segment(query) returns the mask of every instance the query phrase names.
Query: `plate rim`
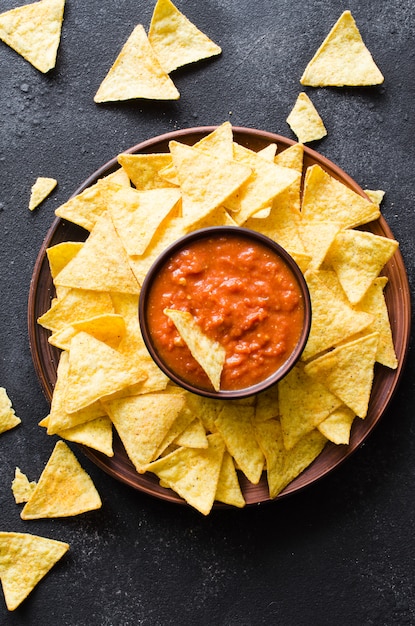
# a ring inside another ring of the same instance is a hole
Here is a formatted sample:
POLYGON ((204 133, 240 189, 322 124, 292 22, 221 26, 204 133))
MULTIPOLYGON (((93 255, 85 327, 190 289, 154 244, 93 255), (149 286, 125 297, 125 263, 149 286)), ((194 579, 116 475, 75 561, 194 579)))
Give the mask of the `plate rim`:
MULTIPOLYGON (((409 281, 403 257, 399 247, 390 263, 394 263, 404 271, 398 272, 401 283, 403 319, 401 353, 396 370, 391 370, 389 374, 391 378, 383 409, 357 443, 349 443, 346 452, 329 464, 316 476, 307 477, 307 472, 314 462, 273 499, 266 497, 257 501, 247 502, 246 506, 250 506, 279 501, 287 496, 291 496, 316 483, 339 467, 358 449, 362 446, 387 410, 399 386, 408 356, 411 327, 411 302, 409 281), (296 484, 302 476, 301 484, 296 484)), ((56 216, 47 231, 36 258, 29 287, 27 318, 30 350, 34 367, 43 392, 49 404, 52 398, 53 388, 45 384, 41 355, 36 348, 37 342, 34 330, 36 326, 35 312, 37 289, 42 271, 47 265, 46 250, 58 229, 66 224, 66 220, 56 216)), ((153 497, 179 504, 189 506, 182 498, 170 490, 163 488, 155 489, 156 484, 148 478, 149 485, 137 474, 141 483, 136 483, 127 475, 120 476, 111 466, 111 458, 80 444, 76 444, 92 462, 105 472, 117 480, 153 497)), ((216 129, 218 125, 185 128, 167 132, 145 140, 126 149, 118 154, 132 154, 149 152, 161 143, 167 143, 171 140, 184 139, 198 135, 204 136, 216 129)), ((363 197, 367 198, 365 192, 354 179, 335 163, 309 146, 303 145, 304 157, 319 164, 327 171, 363 197)), ((248 139, 274 142, 286 148, 299 143, 294 140, 273 132, 240 126, 232 126, 233 135, 242 135, 248 139)), ((77 187, 68 200, 74 197, 119 166, 117 154, 93 172, 77 187)), ((395 239, 391 229, 382 214, 375 222, 387 237, 395 239)), ((214 508, 236 508, 215 501, 214 508)), ((336 445, 329 442, 329 446, 336 445)), ((336 446, 339 451, 341 446, 336 446)))

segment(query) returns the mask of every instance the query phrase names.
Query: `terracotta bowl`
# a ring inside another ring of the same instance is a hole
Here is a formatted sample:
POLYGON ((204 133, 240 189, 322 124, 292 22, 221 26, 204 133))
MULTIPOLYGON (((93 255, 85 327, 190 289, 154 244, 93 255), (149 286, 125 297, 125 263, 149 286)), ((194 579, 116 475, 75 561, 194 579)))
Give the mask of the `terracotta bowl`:
MULTIPOLYGON (((352 429, 349 446, 339 446, 328 444, 318 458, 277 496, 276 501, 296 493, 322 478, 341 464, 366 440, 389 406, 400 381, 407 355, 410 335, 411 308, 409 284, 402 256, 399 249, 384 268, 383 274, 389 279, 385 291, 385 298, 389 313, 398 366, 394 371, 381 366, 376 366, 374 380, 368 412, 365 420, 355 420, 352 429)), ((84 241, 89 233, 75 225, 58 218, 52 224, 38 253, 30 286, 28 304, 28 330, 33 363, 46 398, 50 401, 53 393, 59 356, 59 350, 48 343, 49 332, 37 324, 37 319, 49 308, 55 293, 46 255, 46 249, 63 241, 84 241)), ((156 477, 151 474, 138 474, 129 460, 119 439, 114 437, 114 456, 110 458, 89 448, 83 448, 84 453, 99 467, 113 477, 149 495, 180 504, 185 503, 177 494, 160 486, 156 477)), ((216 127, 209 126, 176 131, 153 138, 133 146, 126 153, 154 153, 167 152, 169 141, 176 140, 193 145, 216 127)), ((256 151, 263 148, 272 142, 276 143, 280 152, 296 142, 276 134, 248 128, 233 127, 235 141, 256 151)), ((304 150, 304 167, 317 164, 357 193, 366 197, 361 187, 337 165, 305 145, 304 150)), ((258 485, 252 485, 241 475, 240 482, 247 505, 269 502, 269 497, 265 475, 258 485)), ((73 195, 78 194, 104 176, 119 168, 116 156, 86 179, 73 195)), ((367 230, 381 236, 394 238, 385 218, 381 217, 367 226, 367 230)), ((213 506, 221 508, 226 505, 216 504, 213 506)))
POLYGON ((139 305, 139 315, 140 325, 144 341, 153 359, 162 371, 175 383, 193 393, 218 400, 233 399, 242 399, 263 391, 279 381, 288 373, 299 359, 307 341, 311 324, 311 304, 307 284, 299 267, 287 251, 274 241, 260 233, 244 228, 232 226, 220 226, 205 228, 194 231, 178 240, 166 249, 156 260, 148 272, 141 289, 139 305), (274 373, 255 385, 240 389, 232 390, 216 390, 196 386, 176 373, 160 355, 156 347, 149 327, 148 312, 148 302, 154 282, 162 269, 178 253, 189 245, 197 241, 202 242, 212 238, 236 236, 250 242, 262 244, 268 248, 270 252, 281 260, 290 271, 296 281, 304 307, 303 323, 299 338, 292 352, 288 354, 286 360, 274 373))

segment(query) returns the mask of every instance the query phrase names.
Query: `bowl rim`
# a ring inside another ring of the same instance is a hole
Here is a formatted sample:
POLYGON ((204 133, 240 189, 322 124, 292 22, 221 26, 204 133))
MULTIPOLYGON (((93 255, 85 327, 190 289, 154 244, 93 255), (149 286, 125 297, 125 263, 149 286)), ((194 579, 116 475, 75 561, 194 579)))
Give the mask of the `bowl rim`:
POLYGON ((304 276, 294 258, 279 244, 262 233, 241 226, 227 225, 200 228, 182 236, 163 250, 155 260, 148 271, 141 287, 138 310, 139 320, 143 340, 152 358, 158 367, 175 383, 186 390, 201 396, 218 400, 237 400, 250 397, 267 389, 277 383, 288 374, 300 358, 310 333, 312 313, 310 293, 304 276), (255 384, 241 389, 225 390, 218 390, 203 388, 190 383, 171 369, 155 348, 148 325, 146 303, 153 284, 159 272, 174 255, 191 243, 215 236, 222 235, 249 239, 263 244, 285 263, 295 279, 301 293, 304 305, 303 325, 296 345, 281 366, 267 377, 255 384))

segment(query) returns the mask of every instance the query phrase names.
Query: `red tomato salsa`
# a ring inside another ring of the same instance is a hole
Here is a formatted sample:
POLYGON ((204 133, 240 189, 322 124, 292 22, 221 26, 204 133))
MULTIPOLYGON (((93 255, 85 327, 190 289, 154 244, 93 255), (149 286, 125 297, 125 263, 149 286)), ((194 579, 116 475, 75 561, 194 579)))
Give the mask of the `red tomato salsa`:
POLYGON ((149 293, 147 316, 150 333, 160 357, 175 373, 189 383, 205 389, 211 388, 208 378, 180 337, 173 323, 163 312, 166 307, 190 312, 206 336, 219 342, 227 351, 221 378, 221 390, 245 389, 266 379, 284 363, 297 345, 304 324, 304 304, 300 288, 294 275, 285 262, 264 244, 238 234, 193 241, 171 257, 155 278, 149 293))

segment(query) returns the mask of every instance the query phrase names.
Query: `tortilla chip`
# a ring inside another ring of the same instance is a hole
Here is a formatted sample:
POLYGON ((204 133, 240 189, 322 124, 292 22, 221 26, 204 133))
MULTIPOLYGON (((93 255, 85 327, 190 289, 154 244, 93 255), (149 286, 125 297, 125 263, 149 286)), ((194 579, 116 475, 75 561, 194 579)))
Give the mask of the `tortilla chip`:
POLYGON ((12 407, 12 404, 8 396, 5 388, 0 387, 0 433, 2 433, 13 428, 21 423, 21 419, 15 415, 15 411, 12 407))
POLYGON ((51 308, 42 315, 37 321, 40 325, 54 332, 61 330, 74 322, 99 316, 114 313, 114 309, 110 295, 108 293, 81 289, 69 289, 63 297, 52 303, 51 308))
POLYGON ((233 212, 233 217, 238 225, 242 225, 249 218, 270 204, 272 200, 301 177, 295 170, 279 166, 262 158, 256 153, 234 142, 234 157, 236 162, 250 168, 252 172, 249 177, 224 203, 227 209, 233 212))
POLYGON ((310 377, 324 385, 362 419, 366 416, 372 387, 377 347, 379 336, 378 332, 371 334, 342 345, 316 359, 305 366, 305 371, 310 377))
POLYGON ((182 193, 183 211, 183 217, 194 222, 199 221, 225 202, 251 175, 251 168, 243 164, 217 156, 213 156, 197 148, 174 141, 171 141, 169 145, 182 193))
POLYGON ((317 164, 307 168, 302 203, 302 213, 304 218, 311 221, 315 220, 326 221, 337 223, 344 228, 353 228, 377 219, 380 215, 379 207, 361 196, 333 177, 317 164))
POLYGON ((142 191, 135 190, 131 188, 117 194, 110 206, 110 213, 116 230, 127 253, 132 256, 143 254, 151 241, 163 219, 169 214, 181 198, 180 190, 176 188, 155 189, 142 191))
POLYGON ((168 74, 178 67, 220 54, 222 49, 211 40, 183 15, 170 0, 157 0, 153 13, 150 25, 148 39, 164 70, 168 74))
POLYGON ((237 474, 233 460, 230 454, 225 450, 215 496, 215 500, 230 505, 240 508, 244 507, 246 503, 240 487, 237 474))
POLYGON ((28 501, 36 485, 35 481, 30 482, 25 474, 21 472, 20 468, 16 467, 15 470, 15 476, 12 482, 11 486, 15 501, 18 504, 24 503, 28 501))
POLYGON ((30 534, 10 532, 0 532, 0 576, 7 608, 10 612, 17 608, 55 564, 69 549, 69 545, 66 543, 30 534))
POLYGON ((319 353, 332 347, 367 328, 373 322, 374 316, 363 311, 356 311, 341 298, 337 297, 334 291, 327 287, 319 275, 319 271, 307 270, 305 277, 309 289, 313 313, 309 337, 301 358, 307 360, 319 353))
POLYGON ((75 322, 52 334, 48 339, 49 343, 63 350, 69 350, 73 336, 77 333, 82 331, 88 333, 100 341, 106 343, 112 348, 117 349, 126 332, 125 323, 123 316, 115 314, 103 314, 91 318, 82 320, 75 322))
POLYGON ((258 484, 264 467, 264 458, 260 448, 255 438, 254 417, 254 407, 246 406, 226 401, 223 405, 215 421, 215 425, 218 431, 222 436, 228 450, 241 470, 252 484, 258 484))
POLYGON ((64 430, 59 430, 56 434, 63 439, 83 445, 98 451, 109 457, 115 456, 112 445, 113 441, 112 422, 107 416, 102 416, 97 418, 64 430))
POLYGON ((179 447, 204 448, 208 447, 208 442, 205 429, 199 418, 195 418, 184 430, 173 442, 173 443, 179 447))
POLYGON ((129 266, 127 254, 115 229, 111 218, 104 213, 97 221, 94 227, 81 250, 63 269, 55 279, 55 285, 97 291, 110 291, 130 293, 139 293, 140 289, 139 285, 129 266))
POLYGON ((347 10, 343 12, 307 66, 300 80, 301 84, 317 87, 322 86, 365 86, 383 84, 384 78, 364 43, 351 12, 347 10))
POLYGON ((302 174, 303 168, 304 146, 300 143, 296 143, 276 155, 273 161, 278 165, 289 168, 294 169, 302 174))
POLYGON ((305 92, 301 92, 298 96, 294 106, 287 118, 287 122, 297 137, 300 143, 305 143, 315 141, 320 139, 327 135, 327 132, 323 122, 317 110, 309 97, 305 92))
POLYGON ((69 370, 65 394, 65 407, 68 413, 78 411, 90 405, 97 400, 131 385, 145 380, 147 375, 140 363, 131 362, 129 358, 88 334, 84 332, 80 332, 73 337, 69 354, 69 370))
POLYGON ((37 2, 18 7, 0 14, 0 38, 41 72, 45 73, 55 67, 58 48, 59 47, 64 10, 65 0, 41 0, 37 2))
POLYGON ((226 350, 216 341, 212 340, 204 334, 192 315, 188 312, 179 310, 169 309, 165 309, 164 312, 173 322, 179 334, 189 349, 193 357, 204 370, 216 391, 220 390, 220 381, 223 367, 226 355, 226 350))
POLYGON ((29 210, 33 211, 36 208, 41 204, 57 185, 57 181, 55 179, 46 177, 38 177, 35 182, 31 189, 31 194, 29 202, 29 210))
POLYGON ((73 453, 63 441, 58 441, 47 463, 31 496, 21 512, 21 518, 25 520, 44 518, 64 517, 76 515, 89 511, 100 508, 102 504, 98 493, 91 479, 81 466, 73 453))
POLYGON ((144 190, 171 187, 176 186, 160 176, 159 171, 171 164, 172 159, 170 153, 153 154, 122 154, 118 155, 118 161, 137 190, 144 190))
POLYGON ((279 410, 284 446, 288 450, 294 447, 301 438, 312 430, 342 404, 341 400, 327 389, 324 385, 307 375, 302 364, 298 364, 278 383, 279 391, 279 410))
POLYGON ((112 421, 125 448, 127 455, 139 473, 144 473, 146 465, 154 459, 158 448, 178 416, 183 409, 185 404, 184 396, 180 394, 146 394, 113 401, 105 405, 112 421))
POLYGON ((96 223, 97 219, 107 211, 108 206, 111 202, 112 196, 123 186, 106 177, 98 181, 57 208, 55 212, 56 216, 60 217, 73 223, 77 224, 86 230, 91 231, 96 223))
POLYGON ((350 435, 351 427, 355 417, 354 412, 346 406, 342 406, 337 409, 328 417, 318 425, 318 430, 329 440, 338 445, 348 445, 350 440, 350 435))
POLYGON ((337 274, 340 283, 350 302, 355 305, 361 300, 386 263, 390 260, 399 245, 397 241, 389 238, 380 236, 366 231, 346 230, 338 233, 328 253, 328 260, 337 274))
POLYGON ((83 242, 65 241, 51 247, 46 250, 47 257, 48 259, 50 272, 53 280, 63 268, 79 251, 83 247, 83 242))
POLYGON ((125 100, 140 98, 158 100, 178 100, 180 95, 173 82, 162 68, 148 40, 143 26, 140 24, 135 27, 106 76, 99 87, 94 97, 96 103, 125 100))
POLYGON ((148 465, 147 470, 155 474, 166 484, 175 491, 192 506, 204 515, 208 515, 213 505, 218 484, 225 447, 223 440, 219 434, 208 435, 209 448, 204 449, 180 448, 166 456, 148 465))
POLYGON ((309 269, 319 269, 322 264, 331 245, 340 229, 337 223, 330 222, 312 221, 303 218, 300 224, 300 236, 303 242, 306 251, 311 257, 309 265, 309 269))
POLYGON ((365 193, 373 203, 379 206, 381 203, 385 195, 385 191, 381 190, 372 190, 364 189, 365 193))
POLYGON ((278 385, 273 385, 257 395, 255 405, 255 422, 265 421, 277 417, 279 414, 278 385))

